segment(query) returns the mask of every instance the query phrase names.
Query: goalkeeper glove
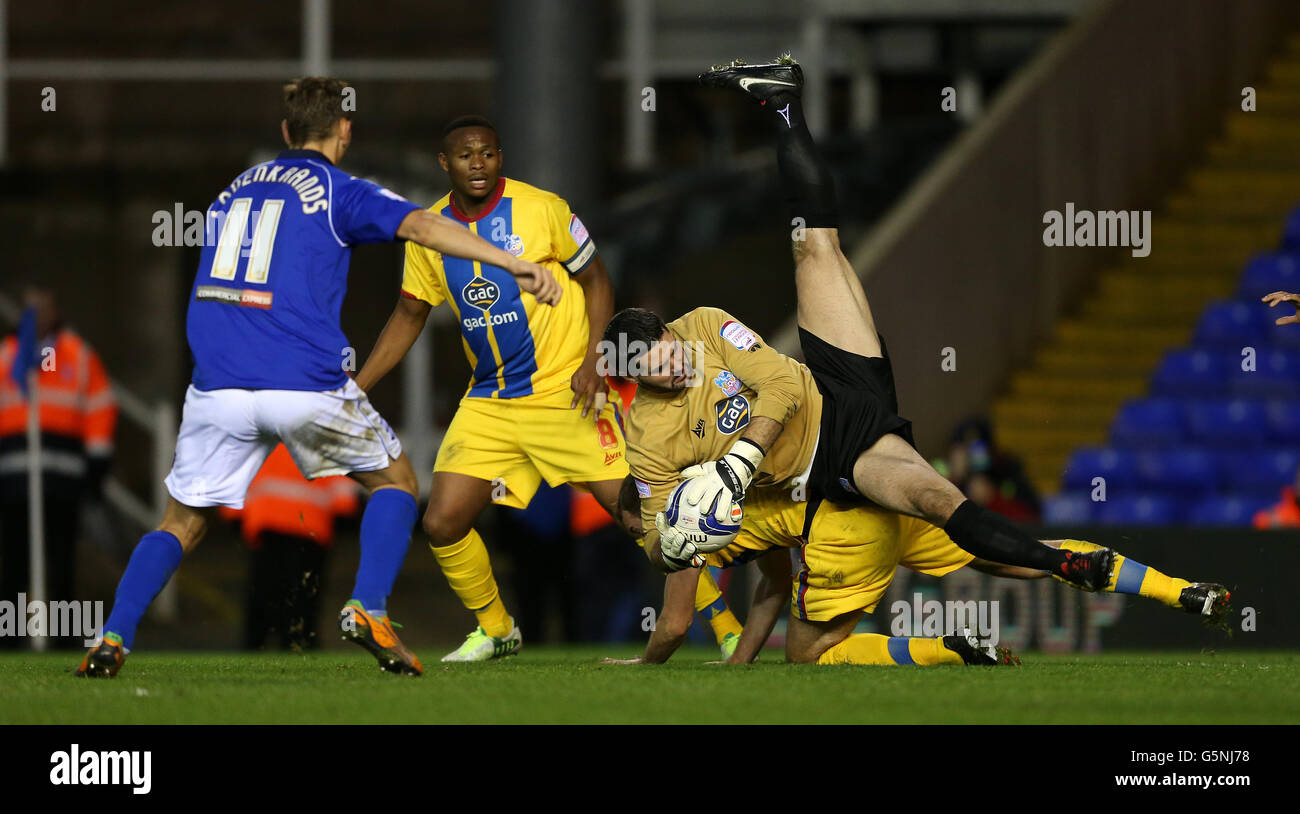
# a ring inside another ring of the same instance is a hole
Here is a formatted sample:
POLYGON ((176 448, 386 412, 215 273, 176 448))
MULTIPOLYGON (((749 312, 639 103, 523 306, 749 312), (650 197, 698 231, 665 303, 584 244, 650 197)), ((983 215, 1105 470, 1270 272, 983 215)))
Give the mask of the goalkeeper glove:
POLYGON ((740 501, 751 482, 765 454, 762 448, 750 440, 742 438, 737 441, 726 455, 720 460, 692 466, 681 471, 681 476, 689 481, 682 493, 682 499, 694 507, 713 505, 714 498, 718 497, 714 513, 715 520, 724 523, 728 521, 732 504, 740 501))
POLYGON ((701 568, 705 562, 704 556, 699 554, 695 544, 689 541, 684 533, 667 523, 664 512, 656 513, 655 524, 659 532, 661 556, 669 572, 679 571, 689 567, 701 568))

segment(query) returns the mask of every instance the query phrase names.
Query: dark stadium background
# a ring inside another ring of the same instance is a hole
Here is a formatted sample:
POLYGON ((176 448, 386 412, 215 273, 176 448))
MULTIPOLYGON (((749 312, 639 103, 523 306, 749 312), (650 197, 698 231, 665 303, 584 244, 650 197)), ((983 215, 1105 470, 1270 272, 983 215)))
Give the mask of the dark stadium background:
MULTIPOLYGON (((281 81, 320 67, 356 82, 355 141, 343 165, 428 205, 447 189, 434 159, 438 128, 455 114, 482 112, 495 120, 503 138, 506 174, 559 192, 586 221, 618 285, 618 305, 651 305, 669 317, 704 303, 724 307, 792 353, 792 271, 767 137, 741 102, 695 88, 694 73, 736 55, 758 62, 788 49, 821 81, 818 138, 834 164, 845 219, 843 245, 861 274, 893 358, 903 408, 927 457, 950 459, 949 435, 969 416, 988 416, 999 450, 1021 462, 1019 481, 1041 496, 1031 515, 1139 556, 1158 551, 1173 574, 1187 561, 1207 570, 1186 577, 1240 581, 1248 602, 1295 621, 1283 600, 1280 563, 1295 561, 1294 531, 1249 532, 1254 511, 1274 502, 1300 467, 1300 326, 1276 331, 1251 298, 1299 282, 1287 250, 1300 251, 1300 225, 1287 220, 1300 195, 1300 6, 1286 0, 946 1, 805 3, 563 0, 464 3, 221 2, 4 2, 0 188, 3 295, 14 300, 24 279, 55 287, 70 323, 98 349, 117 384, 146 403, 179 405, 189 374, 183 316, 198 250, 153 246, 153 212, 203 208, 243 168, 278 149, 281 81), (1084 210, 1153 210, 1152 255, 1134 259, 1126 249, 1045 247, 1042 215, 1071 203, 1084 210), (326 7, 329 52, 304 55, 304 19, 326 7), (1242 377, 1227 367, 1246 345, 1257 348, 1264 377, 1242 377), (211 78, 207 61, 246 65, 248 79, 211 78), (1095 476, 1107 477, 1106 501, 1092 499, 1095 476), (957 88, 958 110, 943 110, 944 88, 957 88), (41 110, 43 88, 57 90, 56 110, 41 110), (654 88, 654 111, 641 110, 642 86, 654 88), (1242 110, 1244 87, 1256 90, 1256 110, 1242 110)), ((146 620, 150 648, 236 645, 244 586, 245 556, 232 529, 217 528, 181 572, 175 621, 146 620)), ((443 313, 430 330, 429 405, 416 414, 396 374, 371 393, 409 447, 449 420, 468 376, 456 325, 443 313)), ((625 640, 641 638, 639 608, 658 605, 658 584, 628 542, 617 551, 573 551, 562 586, 571 602, 620 585, 625 640)), ((414 644, 457 640, 469 623, 417 536, 392 604, 414 644)), ((359 353, 368 352, 397 297, 402 247, 377 245, 355 251, 343 324, 359 353)), ((106 528, 88 530, 80 550, 80 595, 107 600, 141 526, 121 511, 106 528)), ((120 421, 113 475, 122 490, 150 509, 156 495, 153 438, 136 422, 120 421)), ((355 560, 355 527, 335 544, 323 620, 346 597, 355 560)), ((504 549, 493 517, 484 532, 511 604, 531 576, 515 551, 504 549)), ((566 632, 557 606, 520 624, 531 642, 566 632)), ((610 608, 577 605, 582 637, 602 637, 610 608)))

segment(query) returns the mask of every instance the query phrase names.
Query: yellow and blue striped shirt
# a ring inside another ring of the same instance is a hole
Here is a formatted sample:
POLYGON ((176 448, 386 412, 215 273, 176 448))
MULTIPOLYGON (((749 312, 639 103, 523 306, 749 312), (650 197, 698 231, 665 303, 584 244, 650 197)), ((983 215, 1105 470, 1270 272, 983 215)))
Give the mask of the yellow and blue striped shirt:
POLYGON ((571 377, 586 357, 589 329, 582 287, 572 277, 585 269, 595 255, 595 246, 581 221, 557 195, 504 176, 481 214, 471 219, 458 208, 450 192, 429 209, 464 224, 473 232, 510 253, 550 269, 564 290, 557 306, 540 305, 532 295, 521 291, 513 276, 499 267, 443 255, 412 242, 407 242, 402 294, 437 306, 447 300, 460 321, 464 349, 473 372, 465 397, 504 399, 550 396, 569 388, 571 377))

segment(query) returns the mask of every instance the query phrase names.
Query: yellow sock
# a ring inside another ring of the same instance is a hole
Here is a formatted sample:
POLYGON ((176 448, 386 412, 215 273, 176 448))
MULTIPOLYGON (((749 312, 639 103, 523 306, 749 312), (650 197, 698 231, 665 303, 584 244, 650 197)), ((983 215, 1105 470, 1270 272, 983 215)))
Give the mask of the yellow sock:
MULTIPOLYGON (((1109 592, 1139 595, 1155 599, 1171 607, 1179 607, 1179 598, 1182 590, 1192 584, 1186 580, 1168 576, 1153 568, 1144 565, 1117 553, 1111 579, 1105 590, 1109 592)), ((1085 553, 1103 547, 1090 542, 1078 540, 1067 540, 1062 542, 1061 548, 1085 553)))
POLYGON ((513 627, 513 622, 500 599, 499 591, 493 575, 487 550, 479 534, 472 528, 468 535, 460 541, 444 547, 430 547, 452 589, 466 607, 474 613, 480 625, 489 636, 503 637, 509 634, 513 627))
POLYGON ((714 631, 717 642, 721 645, 728 634, 740 635, 743 627, 727 605, 724 597, 708 569, 704 567, 701 571, 695 599, 695 608, 697 612, 704 614, 714 631))
POLYGON ((940 664, 953 664, 960 665, 964 663, 958 654, 943 646, 941 638, 919 638, 889 637, 879 634, 853 634, 824 652, 818 660, 818 664, 901 665, 911 665, 924 666, 940 664))

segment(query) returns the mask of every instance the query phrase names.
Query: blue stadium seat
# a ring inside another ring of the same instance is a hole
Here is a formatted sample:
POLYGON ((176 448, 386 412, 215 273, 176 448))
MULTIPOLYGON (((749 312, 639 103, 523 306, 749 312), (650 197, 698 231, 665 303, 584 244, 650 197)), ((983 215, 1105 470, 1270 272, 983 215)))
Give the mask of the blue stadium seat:
POLYGON ((1067 493, 1045 497, 1042 506, 1042 517, 1045 525, 1086 525, 1092 521, 1092 511, 1094 504, 1088 494, 1067 493))
POLYGON ((1248 263, 1238 290, 1239 296, 1245 300, 1257 301, 1265 295, 1277 290, 1300 291, 1300 255, 1284 252, 1269 252, 1256 255, 1248 263))
POLYGON ((1183 442, 1185 434, 1182 400, 1166 398, 1131 399, 1123 405, 1112 424, 1110 432, 1111 444, 1118 447, 1135 448, 1171 446, 1183 442))
POLYGON ((1262 446, 1268 435, 1267 410, 1264 402, 1244 399, 1198 399, 1187 401, 1185 405, 1185 420, 1189 441, 1206 446, 1239 448, 1262 446))
POLYGON ((1177 448, 1168 450, 1153 450, 1139 453, 1137 457, 1138 486, 1147 492, 1182 497, 1197 497, 1213 493, 1217 487, 1219 479, 1218 462, 1213 454, 1201 449, 1191 448, 1177 448))
POLYGON ((1107 448, 1083 448, 1075 451, 1067 462, 1063 479, 1064 488, 1090 493, 1094 487, 1092 482, 1095 477, 1104 477, 1108 490, 1134 486, 1137 481, 1137 470, 1136 459, 1132 452, 1107 448))
POLYGON ((1256 512, 1270 504, 1271 500, 1262 496, 1223 495, 1210 498, 1197 503, 1192 509, 1187 519, 1189 524, 1195 526, 1228 527, 1250 527, 1256 512))
POLYGON ((1232 369, 1239 368, 1239 363, 1229 366, 1231 359, 1222 352, 1198 349, 1170 351, 1166 353, 1153 378, 1153 391, 1155 395, 1182 397, 1206 397, 1227 395, 1227 376, 1232 369))
POLYGON ((1225 451, 1218 454, 1219 479, 1226 491, 1276 496, 1282 486, 1293 483, 1300 468, 1300 449, 1290 448, 1249 451, 1225 451))
POLYGON ((1294 306, 1285 303, 1268 310, 1266 317, 1267 344, 1275 348, 1295 350, 1300 350, 1300 325, 1293 324, 1281 325, 1275 325, 1276 319, 1285 316, 1291 316, 1295 314, 1294 306))
POLYGON ((1220 347, 1238 350, 1246 346, 1253 346, 1260 349, 1270 343, 1271 321, 1268 306, 1260 302, 1250 302, 1239 300, 1227 300, 1211 304, 1203 313, 1198 323, 1194 336, 1194 344, 1207 348, 1220 347))
POLYGON ((1300 397, 1300 353, 1295 350, 1271 349, 1257 349, 1254 370, 1242 370, 1239 362, 1229 375, 1229 388, 1232 395, 1262 398, 1285 398, 1300 397))
POLYGON ((1300 250, 1300 205, 1288 212, 1284 226, 1281 244, 1281 248, 1286 251, 1295 251, 1300 250))
POLYGON ((1280 400, 1269 402, 1266 408, 1270 441, 1277 444, 1288 445, 1300 443, 1300 400, 1280 400))
POLYGON ((1102 525, 1125 526, 1149 526, 1172 525, 1183 521, 1184 508, 1180 501, 1166 496, 1152 495, 1128 495, 1113 497, 1096 505, 1093 516, 1102 525))

